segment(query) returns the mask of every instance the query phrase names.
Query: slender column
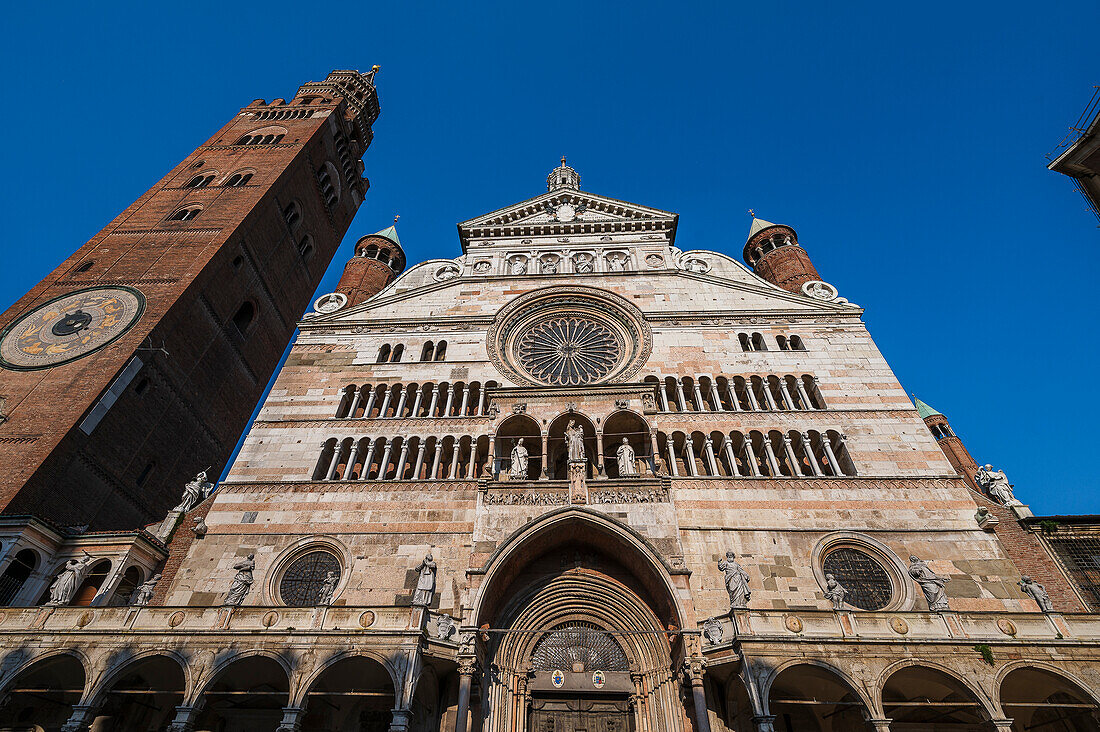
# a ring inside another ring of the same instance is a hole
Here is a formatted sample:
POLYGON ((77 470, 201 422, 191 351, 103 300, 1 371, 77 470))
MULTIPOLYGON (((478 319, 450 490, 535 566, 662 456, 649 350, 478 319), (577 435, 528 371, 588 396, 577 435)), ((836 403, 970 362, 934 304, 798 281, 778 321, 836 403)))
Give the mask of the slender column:
POLYGON ((830 439, 826 434, 822 434, 821 438, 826 455, 831 471, 834 476, 839 476, 843 475, 841 468, 833 449, 830 439))
POLYGON ((697 407, 697 411, 707 411, 706 404, 703 399, 700 385, 698 379, 693 382, 695 401, 697 407))
POLYGON ((1013 728, 1013 719, 991 719, 990 721, 993 727, 996 732, 1012 732, 1013 728))
POLYGON ((193 732, 198 715, 201 710, 200 706, 181 706, 175 708, 176 715, 172 722, 168 728, 168 732, 193 732))
POLYGON ((299 732, 302 728, 302 722, 305 716, 305 709, 300 707, 285 707, 282 709, 283 717, 276 732, 299 732))
POLYGON ((727 381, 727 395, 729 396, 731 405, 731 411, 737 412, 741 411, 739 401, 736 392, 736 385, 735 380, 731 379, 727 381))
POLYGON ((604 461, 604 448, 602 431, 598 430, 596 432, 597 457, 596 461, 597 473, 597 477, 606 477, 604 461))
POLYGON ((73 705, 73 711, 67 722, 60 728, 62 732, 83 732, 88 729, 89 724, 92 722, 96 708, 90 705, 73 705))
POLYGON ((698 471, 695 460, 695 447, 693 439, 690 435, 685 436, 684 454, 685 458, 685 463, 688 468, 689 474, 693 477, 697 477, 698 471))
POLYGON ((413 405, 409 415, 412 417, 416 417, 418 416, 424 393, 427 387, 422 384, 417 390, 413 405))
POLYGON ((389 459, 392 451, 392 440, 386 438, 386 442, 380 464, 378 479, 381 480, 385 479, 387 471, 389 459))
POLYGON ((745 460, 749 463, 751 472, 754 477, 760 477, 761 474, 759 465, 749 437, 745 437, 743 443, 743 450, 745 454, 745 460))
POLYGON ((687 408, 686 399, 681 379, 676 377, 675 382, 676 391, 678 398, 680 410, 682 412, 686 412, 687 408))
POLYGON ((361 399, 362 391, 363 387, 358 387, 354 389, 353 398, 346 417, 354 419, 356 410, 361 399))
POLYGON ((650 433, 651 439, 651 455, 652 471, 655 478, 659 473, 657 466, 657 460, 659 457, 659 451, 656 431, 650 433))
POLYGON ((542 437, 542 479, 549 479, 549 465, 548 442, 548 432, 543 432, 542 437))
POLYGON ((452 480, 456 478, 456 474, 459 457, 459 444, 457 440, 455 440, 452 447, 452 456, 450 466, 447 477, 447 479, 452 480))
POLYGON ((701 658, 692 658, 685 661, 685 674, 688 678, 690 684, 696 723, 696 732, 711 732, 704 685, 705 661, 701 658))
POLYGON ((447 390, 447 395, 444 408, 440 416, 450 416, 453 402, 454 392, 454 388, 453 384, 449 384, 447 390))
POLYGON ((714 411, 718 412, 725 411, 721 401, 720 395, 719 395, 717 382, 712 377, 708 392, 714 411))
POLYGON ((470 454, 467 469, 467 473, 466 478, 472 480, 474 477, 476 467, 477 449, 477 441, 472 438, 470 446, 470 454))
POLYGON ((353 442, 343 476, 342 475, 343 480, 352 480, 351 475, 354 470, 355 465, 359 448, 359 444, 357 440, 356 442, 353 442))
POLYGON ((439 389, 438 385, 433 387, 431 400, 427 415, 425 415, 429 417, 436 416, 435 412, 438 400, 439 393, 439 389))
POLYGON ((804 432, 800 434, 802 445, 815 477, 821 477, 823 473, 821 468, 814 453, 811 441, 808 434, 804 432))
POLYGON ((872 728, 872 732, 890 732, 890 724, 893 719, 868 719, 867 722, 872 728))
POLYGON ((402 388, 399 398, 397 406, 395 410, 394 417, 402 417, 408 394, 407 389, 402 388))
POLYGON ((780 377, 778 383, 781 394, 789 410, 794 410, 797 408, 794 400, 789 390, 787 383, 784 378, 780 377))
POLYGON ((489 477, 496 479, 496 467, 495 444, 495 435, 491 434, 489 436, 488 457, 487 455, 486 472, 489 477))
POLYGON ((813 384, 814 389, 819 396, 821 394, 820 390, 819 381, 816 376, 811 376, 811 380, 813 384))
POLYGON ((408 732, 412 718, 412 710, 406 709, 394 708, 392 711, 392 720, 388 732, 408 732))
POLYGON ((455 732, 467 732, 470 700, 470 693, 475 661, 471 658, 459 658, 459 688, 455 732))
POLYGON ((371 439, 368 448, 364 461, 364 468, 361 477, 363 479, 369 479, 369 473, 372 460, 375 451, 376 443, 375 439, 371 439))
POLYGON ((341 441, 338 441, 335 446, 330 464, 326 475, 325 480, 329 481, 333 480, 338 467, 339 458, 342 451, 342 446, 341 441))
POLYGON ((777 717, 774 715, 760 715, 752 717, 752 720, 755 726, 757 732, 775 732, 774 722, 777 717))
POLYGON ((479 386, 479 396, 476 415, 481 417, 484 413, 484 409, 486 400, 486 387, 484 383, 479 386))
POLYGON ((769 409, 772 411, 778 411, 778 407, 771 390, 769 381, 766 377, 761 380, 762 391, 769 409))
POLYGON ((468 384, 463 386, 462 392, 461 403, 458 414, 460 416, 465 416, 467 411, 470 389, 468 384))
POLYGON ((788 460, 792 468, 793 477, 797 477, 801 476, 801 467, 794 450, 792 440, 788 435, 784 434, 783 439, 784 450, 788 460))
POLYGON ((667 388, 665 383, 661 383, 659 389, 659 396, 661 403, 662 407, 662 411, 666 412, 670 412, 669 405, 667 394, 667 388))
POLYGON ((431 471, 430 475, 427 477, 430 479, 435 479, 437 475, 442 453, 442 439, 437 439, 431 471))
POLYGON ((735 456, 732 445, 732 441, 727 434, 724 438, 722 448, 726 455, 728 461, 730 465, 731 477, 735 476, 740 477, 735 456))
POLYGON ((763 440, 763 444, 767 462, 771 469, 772 476, 777 477, 782 475, 774 449, 771 441, 766 435, 763 440))
POLYGON ((370 392, 366 403, 364 409, 364 418, 369 418, 371 410, 376 399, 377 391, 372 387, 370 392))
POLYGON ((417 480, 419 479, 426 448, 426 440, 421 439, 419 443, 418 450, 414 465, 414 469, 412 479, 417 480))
POLYGON ((752 411, 761 411, 760 405, 755 394, 753 384, 750 378, 744 381, 745 387, 745 391, 752 411))
POLYGON ((795 382, 796 388, 804 405, 802 409, 811 410, 816 409, 805 387, 803 380, 799 377, 795 377, 795 382))
POLYGON ((382 405, 380 406, 379 417, 386 417, 389 405, 392 398, 392 389, 387 388, 383 399, 382 405))
POLYGON ((394 478, 396 480, 401 480, 403 475, 403 471, 406 463, 409 447, 407 436, 402 442, 402 446, 399 455, 394 478))
POLYGON ((679 476, 676 458, 674 450, 674 441, 671 436, 666 439, 666 445, 669 455, 669 469, 671 476, 675 477, 679 476))
POLYGON ((710 469, 711 475, 716 477, 720 475, 715 454, 714 452, 712 439, 708 437, 704 437, 703 450, 704 448, 704 454, 710 469))

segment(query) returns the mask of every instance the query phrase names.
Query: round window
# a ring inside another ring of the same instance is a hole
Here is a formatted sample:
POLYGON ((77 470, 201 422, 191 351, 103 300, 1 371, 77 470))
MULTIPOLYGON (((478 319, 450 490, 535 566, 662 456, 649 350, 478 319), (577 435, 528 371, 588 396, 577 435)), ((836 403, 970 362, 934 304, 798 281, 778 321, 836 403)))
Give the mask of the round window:
POLYGON ((889 575, 880 563, 865 552, 849 547, 841 547, 829 552, 823 562, 823 573, 833 575, 837 581, 847 591, 843 601, 857 608, 870 611, 881 610, 891 603, 893 595, 893 585, 889 575))
POLYGON ((316 550, 302 555, 293 561, 283 574, 279 582, 278 590, 280 598, 287 606, 298 607, 311 607, 319 604, 328 573, 333 571, 338 578, 342 570, 338 560, 330 551, 316 550))
POLYGON ((522 366, 536 380, 552 385, 563 386, 587 384, 601 380, 616 367, 621 359, 621 348, 616 335, 608 325, 594 318, 565 316, 534 323, 518 336, 516 351, 522 366))

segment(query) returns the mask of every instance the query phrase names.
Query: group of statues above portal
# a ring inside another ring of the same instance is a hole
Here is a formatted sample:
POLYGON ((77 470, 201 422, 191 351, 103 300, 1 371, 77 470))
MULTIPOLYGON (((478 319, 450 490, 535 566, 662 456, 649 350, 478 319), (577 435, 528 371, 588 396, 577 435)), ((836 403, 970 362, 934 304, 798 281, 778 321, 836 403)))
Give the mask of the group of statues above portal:
MULTIPOLYGON (((510 480, 523 480, 527 479, 530 460, 528 451, 524 444, 524 438, 516 438, 509 456, 510 461, 508 475, 510 480)), ((570 463, 582 463, 587 462, 584 443, 584 430, 571 420, 564 431, 567 449, 567 458, 570 463)), ((615 452, 619 477, 637 477, 636 453, 625 436, 615 452)))

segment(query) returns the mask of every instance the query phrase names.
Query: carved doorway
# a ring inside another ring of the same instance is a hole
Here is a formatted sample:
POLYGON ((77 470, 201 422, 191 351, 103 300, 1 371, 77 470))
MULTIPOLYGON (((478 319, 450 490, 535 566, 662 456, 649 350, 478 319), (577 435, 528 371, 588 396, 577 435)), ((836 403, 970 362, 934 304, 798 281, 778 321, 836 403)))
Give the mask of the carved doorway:
POLYGON ((536 696, 532 698, 528 732, 633 732, 634 728, 632 712, 629 699, 624 697, 593 698, 575 697, 552 698, 536 696))

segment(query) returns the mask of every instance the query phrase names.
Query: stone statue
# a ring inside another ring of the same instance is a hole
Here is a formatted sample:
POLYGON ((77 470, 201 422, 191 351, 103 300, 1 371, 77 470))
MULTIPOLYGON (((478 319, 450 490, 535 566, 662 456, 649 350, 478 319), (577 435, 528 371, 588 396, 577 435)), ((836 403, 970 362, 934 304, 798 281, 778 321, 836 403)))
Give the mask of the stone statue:
POLYGON ((185 513, 191 510, 196 505, 207 497, 213 489, 213 484, 208 481, 206 471, 200 471, 193 480, 187 483, 184 488, 184 492, 180 503, 172 510, 185 513))
POLYGON ((442 615, 438 617, 436 637, 443 640, 449 640, 451 635, 455 634, 457 631, 454 621, 450 616, 442 615))
POLYGON ((541 260, 542 268, 542 272, 548 274, 554 274, 558 272, 559 259, 555 257, 546 257, 541 260))
POLYGON ((130 604, 133 606, 147 606, 153 597, 155 585, 162 576, 158 573, 145 582, 138 586, 131 597, 130 604))
POLYGON ((67 560, 65 567, 49 589, 50 600, 45 604, 55 606, 66 605, 70 602, 78 589, 89 564, 93 561, 93 557, 86 552, 84 558, 67 560))
POLYGON ((951 578, 939 575, 932 571, 925 562, 914 556, 909 556, 910 565, 907 572, 920 586, 926 598, 930 610, 935 612, 949 610, 949 605, 945 590, 945 585, 951 578))
POLYGON ((1023 592, 1035 600, 1042 612, 1054 612, 1054 608, 1047 592, 1043 586, 1033 580, 1028 575, 1023 575, 1018 583, 1023 592))
POLYGON ((223 606, 238 606, 242 605, 245 597, 249 592, 254 581, 253 572, 255 568, 254 554, 249 554, 246 559, 236 563, 232 567, 238 571, 223 602, 223 606))
POLYGON ((620 272, 625 271, 627 259, 625 255, 619 254, 610 254, 607 259, 609 271, 620 272))
POLYGON ((1003 471, 995 470, 991 464, 987 464, 979 468, 975 476, 976 482, 994 498, 1006 506, 1023 506, 1022 502, 1015 498, 1012 487, 1003 471))
POLYGON ((527 449, 523 445, 523 438, 519 438, 516 442, 511 452, 510 458, 511 462, 509 470, 509 478, 513 480, 525 480, 527 476, 529 461, 529 457, 527 449))
POLYGON ((415 606, 429 607, 434 596, 437 567, 430 552, 416 569, 419 575, 412 603, 415 606))
POLYGON ((627 437, 622 437, 622 443, 617 450, 617 457, 619 476, 622 477, 636 476, 635 452, 630 445, 627 437))
POLYGON ((333 571, 328 571, 319 591, 317 604, 320 606, 327 606, 332 604, 335 592, 339 579, 339 574, 333 571))
POLYGON ((511 260, 509 270, 511 275, 523 275, 527 273, 527 259, 524 257, 515 257, 511 260))
POLYGON ((834 574, 826 574, 826 590, 824 594, 825 598, 831 601, 834 610, 838 610, 842 609, 844 598, 848 591, 835 579, 834 574))
POLYGON ((208 527, 203 516, 199 516, 194 519, 192 530, 196 537, 201 539, 205 536, 208 530, 208 527))
POLYGON ((707 263, 700 259, 693 258, 686 261, 685 267, 687 270, 695 273, 706 273, 708 269, 707 263))
POLYGON ((565 431, 568 449, 568 458, 569 462, 586 460, 584 444, 584 429, 577 425, 575 421, 570 420, 565 431))
POLYGON ((574 264, 576 272, 581 273, 591 273, 593 270, 593 264, 592 257, 587 254, 579 254, 574 257, 574 264))
POLYGON ((730 609, 747 609, 747 604, 751 594, 748 584, 749 576, 736 560, 734 552, 727 551, 724 559, 720 560, 718 565, 720 570, 724 572, 724 582, 730 598, 730 609))

